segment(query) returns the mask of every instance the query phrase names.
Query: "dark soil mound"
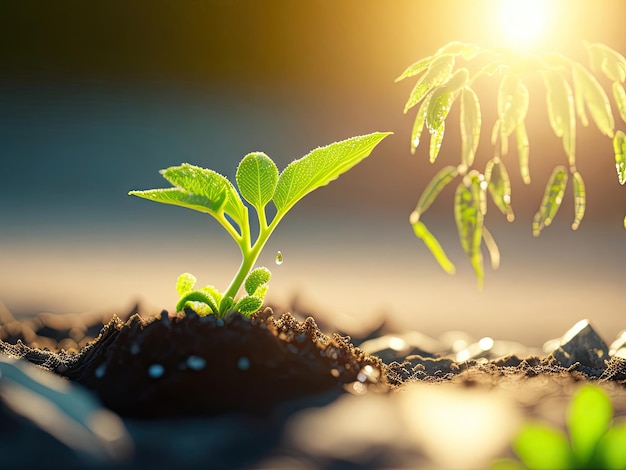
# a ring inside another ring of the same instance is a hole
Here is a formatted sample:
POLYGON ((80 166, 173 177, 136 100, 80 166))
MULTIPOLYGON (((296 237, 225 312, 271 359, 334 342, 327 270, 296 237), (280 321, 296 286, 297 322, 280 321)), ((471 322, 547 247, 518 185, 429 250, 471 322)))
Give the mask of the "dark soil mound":
POLYGON ((249 319, 235 313, 221 320, 212 315, 201 317, 190 311, 172 316, 163 311, 159 318, 144 319, 136 313, 125 322, 116 317, 106 324, 97 338, 77 352, 53 351, 31 347, 20 340, 14 346, 1 341, 0 352, 23 358, 94 390, 107 407, 124 416, 157 418, 166 416, 211 415, 237 410, 264 413, 275 404, 309 395, 333 390, 340 394, 348 384, 358 387, 380 382, 384 377, 382 361, 374 356, 368 356, 350 344, 350 338, 335 334, 330 337, 322 333, 312 318, 300 322, 288 313, 275 320, 269 308, 249 319))

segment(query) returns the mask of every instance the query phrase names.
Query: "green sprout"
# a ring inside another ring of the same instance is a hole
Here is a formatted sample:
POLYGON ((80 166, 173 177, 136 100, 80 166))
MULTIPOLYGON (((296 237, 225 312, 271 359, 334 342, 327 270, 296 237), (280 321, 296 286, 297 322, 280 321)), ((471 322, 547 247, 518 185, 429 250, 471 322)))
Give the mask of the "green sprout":
POLYGON ((129 192, 129 194, 157 202, 180 206, 206 213, 214 217, 239 246, 242 256, 242 264, 224 293, 212 286, 196 289, 196 278, 188 273, 182 274, 175 285, 180 297, 176 307, 177 312, 190 305, 199 315, 214 314, 221 317, 234 310, 247 316, 261 309, 270 278, 270 271, 266 268, 253 268, 263 248, 279 222, 294 205, 307 194, 337 178, 367 157, 380 141, 392 133, 373 133, 355 137, 315 149, 305 156, 290 163, 280 174, 275 164, 266 154, 259 152, 250 153, 241 160, 236 171, 236 182, 239 192, 227 178, 214 171, 186 163, 162 170, 161 174, 174 187, 129 192), (243 200, 256 210, 259 228, 256 239, 252 233, 248 207, 243 200), (266 208, 272 202, 276 213, 268 219, 266 208), (243 283, 247 295, 236 298, 243 283))
POLYGON ((439 171, 425 188, 410 218, 415 235, 422 239, 442 268, 452 275, 456 268, 435 237, 421 220, 424 213, 447 185, 456 179, 460 179, 456 191, 454 215, 461 244, 468 257, 481 287, 484 275, 481 243, 485 243, 494 270, 499 266, 499 252, 496 243, 484 224, 488 194, 509 222, 515 220, 511 204, 511 186, 505 162, 511 140, 515 141, 519 171, 524 184, 530 184, 529 157, 529 142, 525 122, 529 106, 529 92, 525 83, 531 75, 539 75, 545 87, 549 124, 557 137, 561 137, 567 165, 556 165, 546 185, 543 198, 532 222, 534 236, 550 225, 560 207, 570 174, 574 198, 573 231, 578 228, 585 214, 586 196, 584 181, 576 166, 576 129, 578 120, 584 127, 589 125, 588 113, 602 135, 612 138, 618 180, 621 185, 626 184, 626 134, 621 130, 615 131, 615 122, 609 98, 594 74, 602 75, 612 83, 611 91, 620 118, 626 124, 626 58, 606 45, 585 43, 591 70, 580 63, 560 54, 522 54, 506 49, 487 50, 471 43, 451 42, 431 55, 409 66, 395 81, 418 77, 404 108, 405 113, 418 106, 411 137, 411 154, 416 151, 425 127, 430 134, 429 155, 431 164, 436 161, 443 141, 448 115, 454 103, 459 102, 461 146, 460 163, 456 166, 449 165, 439 171), (474 89, 477 80, 499 79, 496 89, 497 117, 491 130, 492 157, 482 172, 473 168, 483 125, 480 102, 474 89), (468 65, 454 68, 464 60, 468 65))
POLYGON ((501 460, 492 465, 492 470, 600 468, 605 469, 626 469, 626 423, 623 419, 613 422, 613 407, 607 394, 599 387, 587 383, 578 389, 569 405, 567 415, 567 428, 569 432, 569 439, 565 432, 548 424, 531 422, 523 425, 513 444, 513 448, 522 463, 508 459, 501 460))

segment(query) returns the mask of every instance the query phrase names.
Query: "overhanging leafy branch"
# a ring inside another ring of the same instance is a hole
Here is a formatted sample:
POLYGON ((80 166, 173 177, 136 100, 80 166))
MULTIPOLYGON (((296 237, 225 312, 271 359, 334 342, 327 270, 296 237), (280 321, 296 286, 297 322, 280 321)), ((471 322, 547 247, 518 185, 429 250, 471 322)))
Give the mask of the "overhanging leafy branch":
POLYGON ((504 158, 509 152, 510 139, 515 141, 520 175, 525 185, 531 182, 529 164, 530 147, 525 122, 529 107, 529 92, 525 82, 530 74, 538 75, 544 84, 550 128, 561 141, 568 165, 556 165, 546 185, 543 198, 532 222, 533 234, 537 237, 543 229, 550 225, 560 206, 571 174, 574 203, 574 218, 571 229, 577 230, 584 216, 586 203, 586 192, 583 178, 576 166, 576 133, 578 120, 583 126, 589 126, 588 114, 600 132, 612 140, 619 184, 626 184, 626 133, 616 129, 610 99, 596 76, 602 75, 611 81, 611 94, 622 122, 626 123, 626 58, 606 45, 584 43, 591 68, 560 54, 522 54, 506 49, 485 49, 471 43, 453 42, 408 67, 395 81, 418 77, 404 108, 405 113, 417 106, 411 137, 411 154, 419 145, 425 128, 430 133, 429 160, 434 164, 440 152, 450 111, 455 102, 460 101, 461 156, 458 166, 446 166, 435 175, 423 192, 409 219, 416 236, 422 239, 445 271, 453 274, 456 269, 437 240, 420 218, 446 186, 458 179, 455 202, 455 219, 461 244, 468 256, 481 286, 484 274, 481 247, 483 241, 492 257, 492 265, 497 266, 499 255, 496 244, 484 225, 487 208, 487 193, 509 222, 515 218, 511 205, 511 186, 504 158), (499 80, 496 97, 497 117, 491 131, 492 156, 481 173, 473 167, 481 138, 483 123, 480 101, 474 87, 478 79, 499 80), (463 60, 465 66, 457 66, 463 60))

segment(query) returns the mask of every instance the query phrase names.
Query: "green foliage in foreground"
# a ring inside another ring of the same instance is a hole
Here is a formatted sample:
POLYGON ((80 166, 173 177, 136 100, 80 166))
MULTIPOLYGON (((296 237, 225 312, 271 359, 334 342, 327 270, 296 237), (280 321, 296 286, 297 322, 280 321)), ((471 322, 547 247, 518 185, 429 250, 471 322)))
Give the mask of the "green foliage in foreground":
POLYGON ((612 469, 626 469, 626 421, 623 419, 613 422, 613 407, 607 394, 599 387, 588 384, 581 387, 574 396, 569 406, 567 416, 567 426, 569 437, 559 429, 543 423, 527 423, 522 427, 513 444, 513 448, 522 463, 512 460, 501 460, 492 465, 492 470, 549 469, 581 469, 585 468, 612 469))
POLYGON ((129 194, 157 202, 185 207, 209 214, 229 233, 241 250, 242 262, 229 287, 223 292, 212 286, 196 288, 196 277, 186 272, 179 277, 176 285, 180 298, 176 307, 178 312, 190 304, 199 314, 206 315, 211 313, 222 316, 234 310, 249 316, 261 307, 270 278, 270 271, 265 268, 253 269, 257 259, 268 239, 280 221, 297 202, 312 191, 327 184, 363 160, 389 133, 374 133, 348 139, 315 149, 305 156, 292 162, 280 174, 273 160, 263 153, 256 152, 246 155, 239 164, 236 173, 237 188, 225 177, 214 171, 185 163, 162 170, 161 174, 174 187, 129 192, 129 194), (248 205, 244 204, 244 200, 255 210, 260 228, 255 240, 251 232, 248 205), (266 208, 272 202, 276 213, 268 220, 266 208), (243 283, 247 295, 236 298, 243 283))
POLYGON ((530 184, 529 157, 529 142, 525 122, 529 106, 529 92, 525 83, 531 75, 539 75, 545 87, 549 122, 554 134, 561 139, 567 165, 557 165, 546 185, 543 198, 532 222, 533 235, 538 236, 543 229, 550 225, 560 207, 570 176, 574 198, 574 213, 572 229, 578 229, 585 213, 586 197, 584 181, 576 166, 576 138, 577 120, 586 127, 591 119, 602 134, 612 139, 619 184, 626 184, 626 136, 622 130, 615 131, 615 121, 609 98, 595 75, 603 76, 611 82, 611 93, 621 120, 626 123, 626 59, 618 52, 602 44, 585 44, 591 68, 560 54, 521 54, 505 49, 489 50, 470 43, 453 42, 408 67, 395 81, 418 77, 404 108, 405 113, 418 106, 411 137, 411 153, 416 152, 425 127, 430 134, 429 151, 430 163, 436 162, 442 143, 451 107, 458 101, 460 109, 461 156, 459 166, 446 166, 438 172, 424 190, 410 218, 416 237, 423 240, 443 269, 450 274, 456 270, 437 240, 421 220, 423 214, 446 186, 455 180, 459 180, 456 191, 454 215, 460 240, 481 285, 484 275, 481 245, 484 241, 492 260, 492 268, 498 268, 499 256, 497 246, 484 224, 488 194, 509 222, 515 218, 511 205, 511 186, 505 162, 512 139, 516 148, 519 171, 524 184, 530 184), (481 138, 483 119, 480 102, 474 88, 478 79, 499 81, 496 97, 497 117, 491 131, 492 156, 482 172, 472 168, 481 138), (467 65, 456 67, 460 61, 465 61, 467 65))

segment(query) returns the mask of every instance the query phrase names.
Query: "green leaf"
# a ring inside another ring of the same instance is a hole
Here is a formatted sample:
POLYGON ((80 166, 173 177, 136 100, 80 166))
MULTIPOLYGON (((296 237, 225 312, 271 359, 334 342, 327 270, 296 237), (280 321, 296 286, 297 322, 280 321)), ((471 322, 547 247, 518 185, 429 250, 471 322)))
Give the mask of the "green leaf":
POLYGON ((588 70, 578 63, 574 63, 572 69, 575 86, 580 88, 580 92, 589 111, 600 132, 609 137, 613 137, 614 120, 609 101, 605 92, 598 82, 588 70))
POLYGON ((273 197, 278 178, 278 170, 275 164, 265 153, 258 152, 248 154, 244 157, 237 168, 236 177, 237 184, 243 198, 259 211, 263 210, 265 206, 273 197))
POLYGON ((455 219, 461 245, 468 256, 471 264, 477 276, 479 288, 481 288, 484 276, 483 259, 480 247, 483 235, 483 228, 484 212, 482 211, 483 199, 480 176, 481 175, 469 173, 458 186, 456 192, 454 206, 455 219))
POLYGON ((573 451, 576 457, 577 462, 581 467, 585 466, 590 462, 597 444, 608 428, 613 415, 613 409, 610 399, 602 389, 593 385, 584 385, 575 394, 569 406, 567 422, 573 451))
POLYGON ((176 285, 176 289, 179 295, 182 296, 188 292, 193 290, 197 281, 196 277, 189 273, 182 273, 177 279, 176 285))
POLYGON ((261 298, 254 296, 244 296, 236 303, 234 309, 240 313, 245 316, 249 316, 256 312, 261 308, 263 304, 263 300, 261 298))
POLYGON ((445 120, 460 90, 464 87, 467 82, 468 76, 468 70, 463 68, 456 72, 445 85, 435 88, 429 95, 428 107, 426 113, 426 124, 431 135, 431 141, 430 152, 431 164, 435 160, 439 150, 445 129, 445 120))
MULTIPOLYGON (((214 298, 210 294, 205 291, 201 290, 196 290, 187 293, 180 298, 176 306, 176 312, 184 311, 183 310, 187 303, 199 302, 205 304, 212 310, 208 313, 217 313, 218 311, 217 304, 214 298)), ((196 313, 201 314, 201 312, 195 309, 196 313)))
POLYGON ((455 266, 449 259, 438 241, 421 221, 418 220, 412 224, 413 230, 416 236, 422 240, 445 272, 451 275, 455 273, 455 266))
POLYGON ((504 164, 500 159, 496 157, 487 163, 485 171, 485 179, 488 183, 488 189, 496 206, 506 217, 510 223, 515 219, 511 205, 511 188, 510 179, 504 164))
POLYGON ((202 212, 208 213, 216 217, 222 208, 225 202, 225 198, 218 200, 212 200, 204 196, 193 194, 179 188, 165 188, 161 189, 144 190, 130 191, 128 194, 161 203, 180 206, 202 212))
POLYGON ((486 226, 483 225, 483 240, 490 256, 492 270, 498 270, 500 263, 500 252, 496 242, 494 238, 486 226))
POLYGON ((595 455, 598 462, 597 468, 601 468, 609 470, 622 470, 626 469, 626 445, 623 444, 626 442, 626 422, 622 422, 611 427, 607 432, 600 440, 597 446, 595 455))
POLYGON ((449 112, 456 95, 446 87, 442 86, 435 89, 432 93, 426 115, 426 125, 432 135, 444 122, 449 112))
POLYGON ((531 180, 529 170, 529 143, 525 125, 523 121, 516 126, 516 137, 518 157, 521 178, 525 184, 530 184, 531 180))
POLYGON ((430 131, 430 135, 429 158, 431 164, 435 162, 440 150, 445 131, 445 122, 442 122, 439 127, 430 131))
POLYGON ((535 470, 548 470, 573 468, 573 462, 568 440, 566 436, 562 431, 555 429, 543 424, 528 423, 524 425, 522 429, 514 441, 513 448, 515 452, 527 468, 535 470))
POLYGON ((518 124, 524 120, 528 111, 529 99, 528 89, 516 74, 508 73, 503 78, 500 84, 498 95, 498 113, 501 124, 500 131, 503 137, 508 137, 514 132, 518 124))
POLYGON ((586 205, 586 194, 584 182, 581 174, 577 170, 573 174, 573 182, 574 204, 574 220, 572 224, 572 230, 577 230, 584 216, 586 205))
POLYGON ((419 199, 415 209, 411 216, 412 220, 411 223, 416 222, 419 218, 430 206, 439 194, 458 174, 458 169, 455 167, 450 165, 443 168, 433 177, 422 193, 419 199))
POLYGON ((405 113, 419 102, 429 92, 435 87, 444 83, 448 78, 453 68, 455 61, 455 56, 451 54, 445 54, 436 57, 430 64, 428 69, 418 80, 411 92, 408 100, 405 105, 404 112, 405 113))
POLYGON ((573 93, 569 84, 562 74, 556 71, 549 70, 541 72, 542 74, 547 91, 547 97, 548 111, 550 123, 553 130, 558 137, 562 137, 563 143, 563 147, 568 158, 570 166, 575 166, 575 147, 576 125, 573 93))
POLYGON ((613 149, 615 153, 615 167, 617 170, 617 177, 619 180, 619 184, 623 184, 626 183, 626 134, 620 130, 615 133, 615 137, 613 139, 613 149))
POLYGON ((202 287, 201 291, 208 293, 214 300, 216 306, 220 304, 222 299, 223 295, 216 287, 209 285, 202 287))
POLYGON ((273 200, 278 212, 284 214, 297 202, 307 194, 316 189, 327 184, 350 169, 368 156, 378 143, 392 133, 374 133, 368 135, 355 137, 318 148, 301 158, 290 163, 279 176, 273 200))
POLYGON ((233 306, 235 302, 234 301, 233 297, 229 296, 227 296, 222 298, 219 307, 219 314, 222 315, 232 311, 233 306))
POLYGON ((583 126, 587 127, 589 123, 588 118, 586 113, 585 100, 585 96, 583 88, 583 84, 581 82, 581 72, 576 70, 579 67, 583 67, 579 64, 575 64, 572 69, 572 78, 574 86, 574 94, 575 106, 576 112, 583 126))
POLYGON ((612 89, 617 108, 622 121, 626 123, 626 91, 621 83, 617 82, 612 83, 612 89))
POLYGON ((192 165, 187 163, 184 163, 176 167, 170 167, 161 171, 162 176, 173 185, 183 190, 192 195, 200 196, 212 201, 216 201, 216 206, 215 213, 222 209, 236 222, 241 226, 245 218, 245 209, 242 201, 232 183, 226 178, 220 174, 212 170, 192 165))
POLYGON ((543 228, 549 226, 561 205, 568 177, 566 169, 562 166, 557 166, 553 171, 546 186, 540 208, 534 216, 533 225, 533 235, 538 236, 543 228))
POLYGON ((265 154, 261 152, 254 152, 247 155, 240 161, 235 178, 240 192, 244 199, 254 206, 258 211, 262 210, 268 202, 272 200, 278 179, 278 169, 273 161, 265 154))
POLYGON ((603 44, 599 43, 590 44, 585 41, 584 44, 587 48, 591 64, 593 69, 596 70, 600 69, 609 79, 613 81, 624 82, 626 79, 626 59, 618 52, 603 44))
POLYGON ((460 112, 461 139, 462 141, 462 163, 468 168, 472 166, 479 142, 481 127, 481 113, 479 101, 477 96, 473 89, 466 85, 461 93, 460 112))
POLYGON ((271 277, 271 272, 267 268, 263 267, 259 267, 251 271, 247 277, 244 284, 246 292, 250 295, 256 295, 257 290, 263 285, 267 284, 271 277))
POLYGON ((414 123, 412 131, 411 140, 411 153, 414 154, 416 149, 419 145, 421 136, 424 126, 426 118, 426 114, 429 107, 431 96, 432 98, 432 91, 426 95, 426 96, 418 109, 414 123))
POLYGON ((395 79, 395 82, 398 82, 402 80, 416 75, 427 69, 432 61, 434 57, 432 56, 428 56, 414 63, 405 70, 399 77, 395 79))
POLYGON ((622 130, 618 130, 615 135, 613 139, 613 145, 615 156, 616 168, 618 176, 619 183, 623 186, 626 181, 626 135, 622 130))

